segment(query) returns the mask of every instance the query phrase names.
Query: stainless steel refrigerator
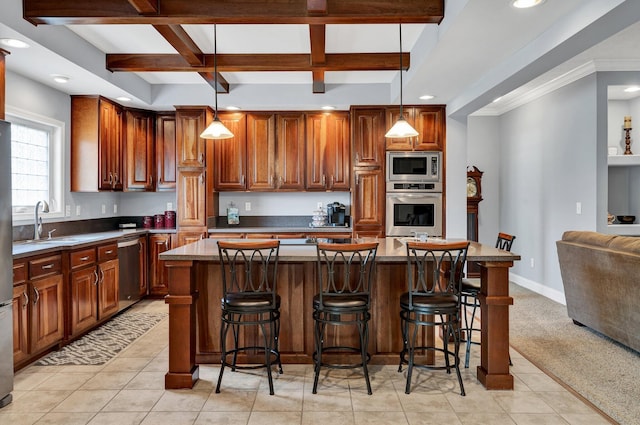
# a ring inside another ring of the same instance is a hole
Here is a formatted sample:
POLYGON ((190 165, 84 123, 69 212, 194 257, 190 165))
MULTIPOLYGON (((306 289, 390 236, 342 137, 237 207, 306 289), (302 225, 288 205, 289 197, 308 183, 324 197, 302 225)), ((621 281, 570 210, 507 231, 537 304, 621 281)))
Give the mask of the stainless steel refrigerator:
POLYGON ((13 328, 12 301, 13 297, 12 254, 12 216, 11 171, 11 148, 10 123, 0 120, 0 408, 12 402, 13 378, 13 328))

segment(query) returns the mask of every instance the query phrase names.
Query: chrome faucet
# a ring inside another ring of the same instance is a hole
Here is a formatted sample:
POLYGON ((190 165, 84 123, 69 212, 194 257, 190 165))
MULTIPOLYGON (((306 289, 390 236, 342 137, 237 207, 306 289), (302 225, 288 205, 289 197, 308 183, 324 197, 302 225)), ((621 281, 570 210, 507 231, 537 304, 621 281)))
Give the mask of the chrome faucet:
POLYGON ((34 234, 34 240, 38 240, 41 238, 42 230, 42 218, 38 214, 40 204, 42 204, 42 213, 49 213, 49 206, 46 201, 42 200, 37 202, 35 206, 35 211, 34 234))

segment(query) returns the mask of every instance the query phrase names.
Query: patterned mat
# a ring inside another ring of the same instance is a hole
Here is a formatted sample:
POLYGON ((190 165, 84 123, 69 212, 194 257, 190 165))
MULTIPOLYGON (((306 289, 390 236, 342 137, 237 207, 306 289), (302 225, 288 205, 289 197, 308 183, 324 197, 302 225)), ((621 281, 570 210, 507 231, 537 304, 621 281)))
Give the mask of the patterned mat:
POLYGON ((168 313, 153 313, 126 311, 77 340, 65 346, 58 351, 49 354, 38 361, 35 365, 44 366, 77 365, 99 365, 104 364, 125 348, 136 339, 145 333, 166 317, 168 313))

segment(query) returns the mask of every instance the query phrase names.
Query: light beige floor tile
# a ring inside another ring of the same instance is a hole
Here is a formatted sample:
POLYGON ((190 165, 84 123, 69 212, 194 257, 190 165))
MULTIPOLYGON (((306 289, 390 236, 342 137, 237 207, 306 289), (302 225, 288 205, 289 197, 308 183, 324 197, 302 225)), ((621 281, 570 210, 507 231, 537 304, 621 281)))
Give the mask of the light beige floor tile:
MULTIPOLYGON (((228 389, 258 390, 262 379, 262 374, 258 375, 253 371, 240 371, 232 372, 230 368, 225 368, 221 385, 221 391, 228 389)), ((216 384, 217 382, 217 376, 216 378, 216 384)))
POLYGON ((171 412, 150 412, 141 423, 141 425, 191 425, 195 423, 198 415, 198 411, 175 411, 171 412))
POLYGON ((521 374, 517 375, 517 379, 521 380, 525 385, 533 391, 566 391, 561 385, 547 375, 539 373, 535 373, 533 374, 521 374))
POLYGON ((93 373, 57 373, 41 383, 34 389, 39 390, 74 390, 79 388, 96 375, 93 373))
POLYGON ((301 412, 302 410, 303 393, 299 391, 277 391, 274 395, 270 395, 267 391, 258 391, 253 408, 253 412, 271 412, 275 411, 282 412, 301 412))
POLYGON ((117 394, 117 390, 78 390, 73 393, 52 410, 55 412, 98 412, 117 394))
POLYGON ((536 394, 555 410, 555 412, 562 414, 578 413, 585 414, 589 414, 596 413, 590 407, 585 404, 579 399, 567 391, 562 392, 550 392, 552 393, 540 392, 536 394))
POLYGON ((173 411, 194 412, 192 411, 199 412, 202 408, 207 400, 209 393, 205 392, 188 390, 171 390, 165 392, 152 409, 154 411, 162 411, 169 412, 173 411))
POLYGON ((139 425, 148 414, 145 412, 98 412, 87 425, 139 425))
POLYGON ((257 391, 230 390, 219 393, 211 393, 208 398, 201 411, 224 411, 228 412, 241 411, 250 412, 252 409, 257 395, 257 391))
POLYGON ((126 384, 125 389, 138 390, 164 390, 165 382, 165 377, 166 371, 162 372, 139 372, 126 384))
POLYGON ((162 372, 166 373, 168 369, 168 357, 162 355, 158 355, 150 360, 141 370, 145 372, 162 372))
POLYGON ((68 365, 56 367, 59 368, 58 372, 71 373, 97 373, 103 370, 105 366, 104 364, 100 365, 68 365))
POLYGON ((353 411, 318 411, 320 412, 309 411, 305 409, 302 413, 302 425, 355 425, 355 419, 353 411))
POLYGON ((0 414, 0 424, 23 425, 32 425, 36 423, 45 413, 28 413, 24 412, 14 413, 1 411, 0 414))
POLYGON ((95 413, 69 413, 71 412, 57 413, 53 412, 45 414, 38 422, 38 425, 58 425, 62 424, 67 425, 84 425, 88 423, 95 415, 95 413))
POLYGON ((463 425, 515 425, 515 423, 507 413, 480 413, 458 413, 458 417, 460 421, 463 425))
POLYGON ((136 376, 136 372, 99 372, 80 387, 82 389, 121 389, 136 376))
POLYGON ((236 425, 246 425, 249 419, 250 411, 244 412, 201 412, 198 416, 194 424, 195 425, 209 425, 213 424, 236 425))
POLYGON ((514 413, 510 415, 514 421, 517 425, 568 425, 563 418, 556 414, 552 414, 544 413, 540 414, 536 413, 514 413))
POLYGON ((527 394, 529 393, 519 393, 508 391, 510 392, 493 393, 495 399, 502 408, 508 413, 555 413, 551 406, 544 401, 537 393, 527 394))
POLYGON ((398 411, 380 411, 376 412, 368 411, 354 411, 355 423, 357 425, 387 425, 391 424, 396 425, 408 425, 408 422, 404 412, 398 411))
POLYGON ((595 413, 587 414, 573 413, 568 414, 561 414, 561 416, 568 423, 572 425, 610 425, 610 422, 599 414, 595 413))
POLYGON ((144 369, 150 361, 150 359, 144 358, 122 358, 116 357, 109 362, 103 369, 105 371, 113 371, 117 372, 130 371, 140 371, 144 369))
POLYGON ((314 411, 333 412, 338 412, 343 411, 352 412, 352 408, 351 395, 349 391, 344 390, 340 391, 320 391, 316 394, 311 394, 305 393, 303 403, 303 411, 308 412, 314 411))
POLYGON ((54 376, 57 372, 33 372, 31 373, 17 373, 14 377, 14 389, 16 390, 25 391, 32 390, 45 381, 49 379, 54 376))
POLYGON ((443 394, 424 394, 415 391, 408 395, 403 393, 399 395, 399 399, 405 412, 453 412, 453 408, 447 399, 443 394))
POLYGON ((12 403, 3 408, 3 412, 16 412, 35 413, 39 412, 46 413, 50 411, 72 394, 72 391, 66 390, 61 390, 59 391, 32 391, 22 397, 14 399, 12 403))
POLYGON ((383 390, 373 392, 373 394, 369 395, 364 391, 351 391, 351 398, 354 411, 367 411, 371 412, 378 411, 402 411, 402 407, 397 392, 393 390, 383 390))
POLYGON ((406 415, 409 425, 462 425, 455 413, 451 412, 429 412, 427 415, 423 412, 406 412, 406 415))
POLYGON ((121 390, 103 409, 104 412, 149 412, 156 404, 164 394, 165 390, 121 390))
POLYGON ((276 412, 256 411, 252 411, 249 418, 248 425, 262 425, 267 424, 290 425, 299 425, 301 421, 302 412, 282 411, 276 412))
POLYGON ((466 413, 468 412, 477 414, 480 413, 506 413, 495 400, 490 392, 484 391, 486 392, 479 392, 469 393, 464 397, 457 394, 445 394, 445 396, 456 413, 466 413))

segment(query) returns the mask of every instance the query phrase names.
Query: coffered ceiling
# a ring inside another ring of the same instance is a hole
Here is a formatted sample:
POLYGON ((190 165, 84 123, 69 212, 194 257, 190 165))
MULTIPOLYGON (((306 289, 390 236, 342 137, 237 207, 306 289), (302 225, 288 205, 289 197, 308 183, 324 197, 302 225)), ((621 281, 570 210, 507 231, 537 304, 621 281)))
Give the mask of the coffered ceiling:
POLYGON ((7 59, 7 69, 71 94, 101 93, 109 97, 130 96, 132 105, 159 110, 187 104, 213 104, 213 23, 217 28, 217 52, 219 104, 248 110, 269 109, 316 109, 327 104, 343 110, 352 104, 391 104, 399 102, 399 22, 402 22, 402 61, 405 103, 447 104, 449 113, 464 115, 478 111, 501 113, 501 108, 490 103, 496 96, 521 97, 588 64, 601 64, 606 51, 608 65, 624 60, 628 68, 640 55, 640 49, 628 51, 629 40, 639 39, 635 23, 640 19, 640 4, 635 0, 547 0, 537 8, 522 10, 513 8, 508 0, 406 0, 389 2, 374 0, 107 0, 78 2, 74 0, 3 0, 0 22, 0 37, 22 38, 32 46, 28 49, 12 49, 7 59), (63 87, 53 84, 50 74, 63 74, 71 78, 63 87), (624 30, 614 44, 606 40, 624 30), (430 100, 419 99, 426 94, 436 96, 430 100))

